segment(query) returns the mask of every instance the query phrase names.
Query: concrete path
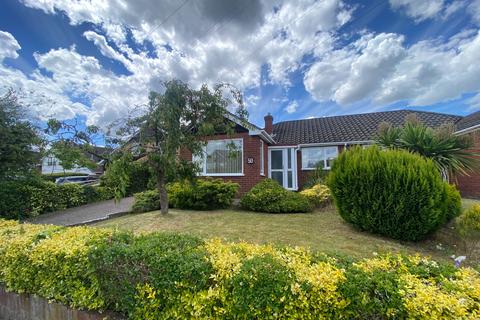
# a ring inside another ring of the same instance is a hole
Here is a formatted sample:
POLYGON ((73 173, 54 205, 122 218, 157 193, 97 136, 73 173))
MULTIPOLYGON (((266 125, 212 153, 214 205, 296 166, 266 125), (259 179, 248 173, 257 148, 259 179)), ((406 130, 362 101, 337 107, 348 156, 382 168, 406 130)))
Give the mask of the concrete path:
POLYGON ((129 212, 133 204, 133 197, 123 198, 120 202, 115 203, 114 200, 110 200, 88 204, 79 207, 71 208, 61 211, 54 212, 41 215, 30 221, 31 223, 46 224, 50 224, 66 226, 80 225, 92 223, 98 221, 105 220, 114 216, 121 215, 129 212))

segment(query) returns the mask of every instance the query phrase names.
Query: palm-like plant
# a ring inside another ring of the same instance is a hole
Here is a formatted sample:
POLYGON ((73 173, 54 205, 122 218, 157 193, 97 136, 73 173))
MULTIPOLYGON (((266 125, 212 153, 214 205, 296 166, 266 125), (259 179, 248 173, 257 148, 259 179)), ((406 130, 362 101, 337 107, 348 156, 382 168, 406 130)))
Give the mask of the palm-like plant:
POLYGON ((445 125, 435 129, 427 127, 415 118, 408 118, 404 127, 398 128, 386 123, 380 125, 376 141, 380 146, 388 148, 396 148, 405 149, 433 160, 445 180, 448 180, 451 174, 455 174, 468 175, 472 172, 479 169, 478 155, 469 151, 473 146, 473 140, 468 136, 464 135, 460 136, 455 134, 453 125, 445 125))

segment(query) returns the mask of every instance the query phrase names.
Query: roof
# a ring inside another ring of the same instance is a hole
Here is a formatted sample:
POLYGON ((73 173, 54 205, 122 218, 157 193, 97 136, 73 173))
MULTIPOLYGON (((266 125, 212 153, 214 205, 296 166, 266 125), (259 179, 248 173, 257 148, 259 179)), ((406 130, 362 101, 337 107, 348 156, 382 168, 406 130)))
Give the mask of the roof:
POLYGON ((415 114, 419 120, 427 126, 435 128, 445 124, 454 124, 463 119, 461 116, 421 111, 402 110, 392 111, 327 117, 279 122, 273 125, 273 137, 277 144, 284 145, 292 145, 316 143, 354 142, 367 141, 372 140, 378 131, 379 125, 383 122, 388 122, 395 126, 400 126, 404 124, 407 116, 411 114, 415 114))
POLYGON ((465 117, 459 121, 457 122, 456 127, 457 131, 461 131, 475 126, 480 125, 480 111, 479 111, 465 117))

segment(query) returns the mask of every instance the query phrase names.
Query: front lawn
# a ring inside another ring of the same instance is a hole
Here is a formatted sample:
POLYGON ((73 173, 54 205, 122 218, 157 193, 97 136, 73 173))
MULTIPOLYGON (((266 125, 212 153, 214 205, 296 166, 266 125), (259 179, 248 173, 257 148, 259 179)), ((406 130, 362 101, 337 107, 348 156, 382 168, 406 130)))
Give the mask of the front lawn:
MULTIPOLYGON (((332 207, 309 214, 265 214, 236 210, 198 211, 177 210, 172 209, 167 216, 162 216, 159 211, 155 211, 141 214, 132 214, 101 222, 95 225, 101 227, 117 227, 123 230, 130 230, 136 233, 147 233, 157 231, 175 231, 189 233, 208 238, 221 238, 230 241, 238 241, 242 240, 255 243, 271 243, 294 246, 302 246, 329 253, 350 255, 357 257, 371 257, 374 252, 379 253, 389 251, 426 255, 439 260, 451 260, 450 256, 454 254, 458 255, 462 254, 462 246, 452 227, 446 226, 428 240, 417 243, 405 243, 369 234, 355 229, 343 221, 332 207)), ((473 200, 464 200, 464 206, 469 207, 479 201, 473 200)), ((480 259, 478 252, 469 262, 479 263, 480 259)))

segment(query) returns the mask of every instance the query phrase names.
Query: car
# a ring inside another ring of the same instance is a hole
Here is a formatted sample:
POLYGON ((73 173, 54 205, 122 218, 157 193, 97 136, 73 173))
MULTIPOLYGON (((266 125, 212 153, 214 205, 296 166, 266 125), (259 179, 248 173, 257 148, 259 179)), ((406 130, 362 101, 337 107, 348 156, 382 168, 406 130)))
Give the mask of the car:
POLYGON ((89 185, 96 184, 100 181, 98 176, 68 176, 66 177, 61 177, 56 179, 55 182, 58 185, 69 184, 73 183, 74 184, 89 185))

